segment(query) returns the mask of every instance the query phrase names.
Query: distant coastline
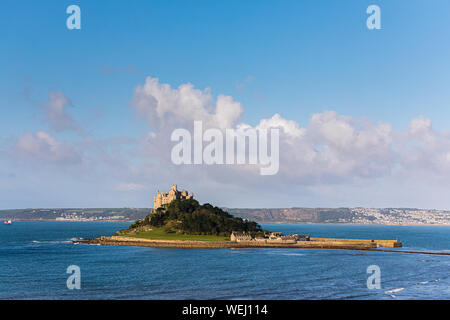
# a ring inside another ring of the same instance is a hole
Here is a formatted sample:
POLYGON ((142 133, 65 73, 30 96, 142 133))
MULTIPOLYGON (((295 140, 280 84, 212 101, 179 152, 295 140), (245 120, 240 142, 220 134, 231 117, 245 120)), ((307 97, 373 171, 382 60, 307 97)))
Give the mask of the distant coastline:
MULTIPOLYGON (((369 226, 367 225, 374 226, 426 226, 437 227, 441 226, 443 227, 450 226, 450 223, 446 224, 390 224, 372 223, 368 224, 356 223, 337 223, 329 222, 325 223, 317 222, 258 222, 262 224, 287 225, 338 225, 369 226)), ((73 220, 51 219, 13 219, 14 221, 21 222, 85 222, 90 223, 94 222, 115 223, 132 223, 136 220, 73 220)))
POLYGON ((105 223, 113 222, 133 223, 135 220, 88 220, 78 219, 80 220, 70 219, 65 220, 63 219, 17 219, 11 218, 15 221, 20 222, 107 222, 105 223))
MULTIPOLYGON (((258 208, 254 209, 244 208, 222 208, 226 211, 235 216, 265 224, 341 224, 353 225, 422 226, 450 226, 450 211, 440 210, 405 208, 387 208, 383 209, 365 208, 299 208, 258 208)), ((33 208, 28 209, 0 210, 0 219, 5 220, 12 219, 18 221, 47 221, 102 222, 133 222, 144 218, 152 209, 148 208, 68 208, 46 209, 33 208)))

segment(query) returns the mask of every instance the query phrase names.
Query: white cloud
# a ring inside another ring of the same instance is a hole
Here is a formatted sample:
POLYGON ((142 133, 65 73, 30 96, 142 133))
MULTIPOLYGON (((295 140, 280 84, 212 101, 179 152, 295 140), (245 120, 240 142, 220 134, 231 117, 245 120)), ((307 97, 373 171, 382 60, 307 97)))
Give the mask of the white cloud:
POLYGON ((357 137, 357 134, 354 126, 354 122, 352 118, 339 115, 333 111, 326 111, 322 113, 312 115, 310 122, 310 129, 319 143, 321 142, 330 147, 341 149, 346 149, 351 147, 354 143, 357 137))
POLYGON ((383 123, 375 124, 365 121, 358 121, 350 117, 340 115, 333 111, 325 111, 325 112, 312 115, 307 126, 303 129, 294 121, 285 119, 277 114, 269 119, 263 119, 255 128, 282 128, 282 133, 280 137, 280 181, 287 179, 291 182, 298 184, 333 183, 349 179, 381 176, 389 173, 394 160, 393 139, 393 131, 390 124, 383 123))
POLYGON ((63 92, 55 92, 51 91, 49 95, 49 102, 41 106, 44 111, 46 119, 51 129, 60 132, 58 131, 72 130, 81 133, 81 129, 70 113, 66 108, 73 106, 71 102, 63 92))
POLYGON ((39 131, 38 132, 21 136, 16 140, 15 148, 17 152, 30 160, 36 159, 42 161, 57 163, 71 164, 80 162, 81 158, 69 144, 57 140, 47 132, 39 131))
MULTIPOLYGON (((392 175, 394 170, 407 171, 411 169, 423 171, 440 171, 448 176, 448 156, 450 141, 449 135, 433 130, 431 120, 421 117, 412 120, 408 131, 395 130, 390 123, 376 123, 339 114, 333 110, 312 114, 307 125, 303 128, 296 121, 284 118, 277 114, 267 119, 261 119, 255 129, 280 128, 280 173, 270 179, 272 183, 302 185, 350 183, 356 179, 375 179, 392 175)), ((219 95, 215 101, 209 89, 199 90, 189 83, 173 88, 167 84, 161 84, 157 78, 148 77, 144 84, 136 87, 133 98, 134 107, 148 119, 152 132, 148 135, 143 143, 146 153, 159 168, 170 168, 174 175, 179 174, 205 175, 215 181, 229 180, 233 177, 249 184, 258 184, 258 169, 251 166, 198 166, 191 168, 173 166, 170 160, 170 151, 173 145, 169 138, 172 131, 180 127, 191 129, 194 120, 202 120, 205 127, 250 129, 250 124, 238 122, 244 107, 230 96, 219 95)))
POLYGON ((243 107, 230 96, 219 95, 215 101, 209 89, 201 90, 195 89, 193 85, 189 83, 180 85, 177 89, 173 89, 169 84, 160 84, 157 78, 147 77, 144 85, 137 86, 134 92, 133 104, 141 114, 147 117, 151 126, 157 128, 166 125, 172 125, 172 126, 189 124, 196 120, 202 120, 206 126, 221 128, 227 128, 233 126, 243 112, 243 107))
POLYGON ((412 172, 425 172, 438 178, 446 179, 450 178, 450 163, 449 159, 450 149, 450 133, 445 131, 438 131, 433 129, 431 120, 421 116, 411 120, 408 133, 403 136, 401 141, 403 148, 402 166, 408 169, 412 172))
POLYGON ((255 128, 259 129, 280 128, 286 135, 291 137, 298 138, 304 136, 306 130, 298 127, 300 126, 295 121, 283 119, 279 114, 275 114, 272 118, 268 119, 262 119, 257 127, 255 128))
POLYGON ((419 117, 411 120, 409 127, 410 129, 411 134, 428 134, 432 127, 432 123, 431 120, 426 118, 422 116, 419 117))

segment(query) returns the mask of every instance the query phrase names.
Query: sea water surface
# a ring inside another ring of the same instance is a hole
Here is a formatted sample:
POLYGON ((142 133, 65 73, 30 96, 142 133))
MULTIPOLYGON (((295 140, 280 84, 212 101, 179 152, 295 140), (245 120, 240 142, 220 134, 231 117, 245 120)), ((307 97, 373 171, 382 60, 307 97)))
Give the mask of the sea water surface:
MULTIPOLYGON (((89 238, 112 235, 117 230, 127 228, 130 223, 96 222, 18 222, 10 226, 0 225, 0 299, 450 299, 450 256, 340 250, 308 249, 190 249, 108 246, 73 244, 71 238, 89 238), (66 282, 69 276, 66 269, 72 265, 79 266, 81 271, 81 289, 68 290, 66 282), (367 268, 372 265, 378 265, 381 271, 381 289, 368 289, 367 284, 368 275, 367 268)), ((308 225, 262 225, 266 229, 288 233, 309 234, 316 237, 331 237, 381 239, 397 239, 403 242, 403 250, 450 252, 450 226, 389 226, 367 225, 308 225)))

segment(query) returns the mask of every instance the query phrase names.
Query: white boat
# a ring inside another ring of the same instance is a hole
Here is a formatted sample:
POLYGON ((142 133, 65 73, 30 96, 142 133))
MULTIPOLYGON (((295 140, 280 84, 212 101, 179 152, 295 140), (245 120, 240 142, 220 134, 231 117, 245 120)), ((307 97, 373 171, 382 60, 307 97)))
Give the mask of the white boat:
POLYGON ((6 221, 4 221, 4 224, 7 225, 11 225, 12 223, 12 221, 10 220, 6 221))

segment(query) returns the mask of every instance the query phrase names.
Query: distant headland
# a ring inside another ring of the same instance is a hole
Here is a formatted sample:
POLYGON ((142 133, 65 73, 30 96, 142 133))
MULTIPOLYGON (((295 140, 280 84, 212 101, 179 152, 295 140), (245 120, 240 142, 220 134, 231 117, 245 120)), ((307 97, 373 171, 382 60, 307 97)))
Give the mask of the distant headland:
MULTIPOLYGON (((401 208, 310 208, 303 207, 284 208, 221 208, 236 217, 254 221, 261 224, 350 224, 381 225, 427 225, 431 226, 450 225, 450 211, 433 209, 401 208)), ((0 219, 12 219, 18 221, 62 221, 107 222, 132 222, 144 219, 153 208, 129 208, 36 208, 20 209, 0 210, 0 219)))

